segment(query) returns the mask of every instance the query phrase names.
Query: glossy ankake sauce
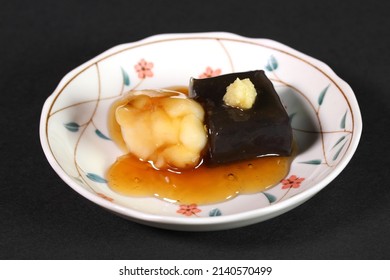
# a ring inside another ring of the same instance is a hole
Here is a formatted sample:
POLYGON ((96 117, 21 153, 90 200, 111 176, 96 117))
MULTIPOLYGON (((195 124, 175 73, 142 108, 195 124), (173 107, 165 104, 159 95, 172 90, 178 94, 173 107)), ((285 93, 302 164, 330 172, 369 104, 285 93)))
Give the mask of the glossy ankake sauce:
MULTIPOLYGON (((289 170, 293 156, 287 157, 280 157, 272 156, 259 158, 248 161, 244 161, 212 167, 200 163, 196 168, 180 170, 159 170, 147 161, 143 161, 129 153, 118 158, 108 171, 106 178, 111 189, 123 195, 137 197, 154 197, 171 202, 183 204, 208 204, 222 202, 243 194, 251 194, 260 192, 277 184, 286 176, 289 170)), ((111 137, 122 149, 126 150, 126 146, 122 137, 121 130, 115 119, 115 109, 126 103, 126 99, 122 99, 113 104, 110 114, 109 123, 111 137)), ((183 87, 169 88, 187 94, 187 89, 183 87)))

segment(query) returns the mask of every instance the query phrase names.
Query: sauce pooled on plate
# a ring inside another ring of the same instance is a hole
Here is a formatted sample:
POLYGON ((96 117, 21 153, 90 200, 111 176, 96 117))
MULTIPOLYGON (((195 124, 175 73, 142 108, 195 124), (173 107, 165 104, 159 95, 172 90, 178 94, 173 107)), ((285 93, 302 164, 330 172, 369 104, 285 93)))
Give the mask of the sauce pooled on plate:
MULTIPOLYGON (((128 153, 128 149, 124 140, 121 128, 116 119, 115 113, 117 108, 126 104, 130 100, 126 97, 116 102, 112 105, 109 121, 110 132, 111 138, 127 153, 118 159, 109 169, 106 176, 109 186, 115 191, 124 195, 138 197, 154 197, 168 201, 183 204, 206 204, 222 202, 242 194, 251 194, 260 192, 279 183, 288 173, 293 156, 265 156, 221 164, 208 164, 202 159, 190 168, 158 168, 147 160, 142 160, 132 153, 128 153)), ((184 87, 173 87, 169 89, 188 95, 188 89, 184 87)), ((207 158, 209 144, 201 152, 202 157, 207 158)))

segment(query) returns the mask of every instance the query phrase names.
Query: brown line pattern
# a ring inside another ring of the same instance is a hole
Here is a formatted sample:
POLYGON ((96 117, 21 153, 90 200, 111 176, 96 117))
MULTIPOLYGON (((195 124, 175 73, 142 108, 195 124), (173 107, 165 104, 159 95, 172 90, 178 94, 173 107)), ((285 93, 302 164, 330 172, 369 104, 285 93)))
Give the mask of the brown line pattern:
MULTIPOLYGON (((172 41, 191 40, 197 39, 198 40, 217 40, 221 41, 224 40, 228 41, 239 42, 247 44, 255 45, 274 50, 295 58, 311 66, 323 74, 331 81, 332 81, 343 95, 347 102, 350 110, 352 113, 352 109, 344 92, 340 87, 340 86, 335 83, 331 77, 322 70, 315 65, 301 58, 296 55, 289 53, 286 51, 257 42, 250 41, 242 39, 236 39, 221 37, 187 37, 185 38, 176 38, 162 39, 154 41, 148 42, 142 42, 137 44, 137 42, 132 43, 132 45, 123 49, 122 49, 98 59, 93 63, 98 63, 110 57, 126 51, 132 49, 148 45, 172 41)), ((59 95, 67 84, 69 84, 73 79, 86 70, 91 66, 86 66, 86 68, 82 69, 71 79, 65 84, 58 94, 59 95)))
POLYGON ((93 123, 93 117, 95 116, 97 109, 99 105, 101 93, 101 80, 99 67, 97 63, 93 64, 95 65, 97 73, 98 85, 98 98, 95 100, 96 102, 94 109, 89 119, 85 125, 79 136, 74 148, 74 155, 73 153, 74 159, 73 158, 74 162, 79 177, 93 192, 97 193, 94 189, 82 175, 80 171, 80 169, 84 173, 85 173, 80 166, 77 161, 77 157, 78 147, 82 137, 87 128, 88 128, 89 124, 93 123))
MULTIPOLYGON (((64 110, 70 108, 81 105, 94 102, 98 101, 96 99, 92 99, 92 100, 83 101, 81 102, 75 103, 71 105, 66 106, 53 112, 49 114, 49 118, 55 114, 64 110)), ((124 84, 122 81, 122 84, 121 89, 119 94, 115 96, 106 97, 104 98, 100 98, 100 100, 108 100, 117 98, 121 96, 125 93, 124 90, 124 84)), ((128 91, 134 90, 141 85, 144 79, 140 79, 136 85, 128 91)))
POLYGON ((352 131, 348 130, 343 130, 327 131, 312 131, 296 128, 291 128, 294 130, 305 133, 320 134, 326 134, 339 133, 343 133, 343 132, 347 133, 352 134, 352 131))
POLYGON ((288 188, 286 192, 280 197, 275 201, 275 203, 283 200, 284 196, 285 198, 289 192, 290 192, 291 188, 288 188))
MULTIPOLYGON (((291 88, 306 99, 307 103, 308 102, 315 113, 317 118, 317 121, 319 126, 320 132, 322 132, 322 124, 318 113, 319 113, 307 96, 304 93, 294 86, 291 85, 279 79, 273 79, 271 78, 272 81, 277 82, 278 82, 285 85, 286 86, 291 88)), ((323 133, 321 133, 320 133, 323 156, 323 157, 327 166, 331 166, 328 161, 326 155, 325 150, 325 146, 323 133)), ((274 71, 271 72, 277 77, 274 72, 274 71)))
MULTIPOLYGON (((262 43, 250 41, 242 39, 236 39, 220 37, 187 37, 185 38, 169 38, 157 40, 149 42, 141 42, 139 43, 135 42, 130 46, 107 55, 100 58, 94 63, 98 63, 108 58, 131 49, 137 48, 148 45, 153 44, 172 41, 191 40, 197 39, 198 40, 216 40, 223 41, 221 40, 231 41, 260 46, 266 48, 274 50, 295 58, 309 65, 314 68, 328 78, 338 89, 344 97, 348 105, 352 120, 352 127, 354 127, 354 117, 351 106, 344 92, 336 82, 327 74, 322 70, 312 63, 301 58, 296 55, 287 52, 278 48, 272 47, 262 43)), ((68 81, 65 84, 59 91, 55 97, 53 101, 49 110, 49 115, 53 105, 58 97, 70 82, 71 82, 79 75, 88 69, 91 65, 82 69, 73 77, 68 81)), ((46 128, 46 137, 47 135, 47 125, 46 128)), ((348 150, 350 142, 347 149, 348 150)))
MULTIPOLYGON (((98 101, 95 99, 91 99, 93 100, 89 100, 81 102, 75 103, 71 105, 66 106, 51 113, 49 116, 50 117, 66 109, 74 107, 85 104, 94 102, 98 101)), ((113 99, 119 97, 117 96, 111 96, 109 97, 102 98, 99 100, 108 100, 113 99)))
POLYGON ((140 79, 138 82, 130 91, 132 90, 136 90, 142 83, 145 79, 140 79))
POLYGON ((219 44, 220 44, 226 55, 229 61, 230 66, 231 70, 231 72, 234 72, 234 66, 232 60, 232 59, 229 52, 227 50, 225 46, 220 39, 216 39, 219 44))

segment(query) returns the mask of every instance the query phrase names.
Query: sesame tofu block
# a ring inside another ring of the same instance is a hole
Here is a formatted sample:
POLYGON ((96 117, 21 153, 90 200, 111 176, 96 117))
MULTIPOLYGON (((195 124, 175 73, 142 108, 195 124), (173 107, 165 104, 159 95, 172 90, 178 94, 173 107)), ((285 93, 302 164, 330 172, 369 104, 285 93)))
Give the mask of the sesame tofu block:
POLYGON ((192 78, 190 82, 189 95, 201 104, 205 111, 205 122, 208 129, 208 150, 204 159, 205 163, 209 165, 213 165, 257 158, 267 156, 289 156, 292 151, 292 143, 293 137, 289 117, 276 92, 272 83, 266 76, 263 70, 235 73, 202 79, 198 79, 192 78), (224 97, 227 92, 227 88, 238 79, 241 80, 249 79, 254 86, 257 94, 253 105, 247 109, 238 107, 230 106, 224 102, 224 97))

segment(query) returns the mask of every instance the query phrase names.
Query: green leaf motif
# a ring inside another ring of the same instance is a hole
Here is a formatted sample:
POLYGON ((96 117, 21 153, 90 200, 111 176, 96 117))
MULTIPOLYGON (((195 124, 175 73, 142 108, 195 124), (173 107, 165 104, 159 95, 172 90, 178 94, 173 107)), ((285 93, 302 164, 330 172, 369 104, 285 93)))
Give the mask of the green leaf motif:
POLYGON ((338 144, 344 140, 346 136, 342 136, 334 145, 332 148, 332 149, 336 147, 338 144))
POLYGON ((346 121, 347 111, 346 111, 342 118, 340 123, 340 127, 343 129, 345 129, 346 125, 346 121))
POLYGON ((266 70, 271 71, 269 72, 276 70, 278 67, 278 63, 276 59, 273 55, 271 55, 267 62, 267 65, 265 66, 266 70))
POLYGON ((263 193, 264 195, 268 200, 270 204, 276 201, 276 197, 274 195, 264 192, 263 193))
POLYGON ((318 104, 321 106, 324 100, 326 94, 330 85, 330 84, 324 88, 321 92, 318 99, 318 104))
POLYGON ((105 135, 98 129, 95 130, 96 135, 105 140, 112 140, 110 138, 105 135))
POLYGON ((130 84, 130 79, 128 73, 122 68, 121 68, 123 79, 123 81, 124 85, 129 86, 130 84))
POLYGON ((99 183, 107 183, 107 180, 100 176, 96 174, 92 173, 87 173, 86 175, 88 179, 90 179, 92 181, 99 183))
POLYGON ((322 162, 322 160, 318 159, 315 159, 311 160, 300 162, 299 163, 305 164, 316 165, 320 165, 322 162))
POLYGON ((219 210, 221 209, 215 208, 211 210, 210 209, 209 215, 210 217, 221 216, 222 214, 223 213, 219 210))
POLYGON ((346 141, 339 149, 335 154, 333 157, 333 161, 335 161, 338 157, 340 154, 346 143, 346 141))
POLYGON ((64 123, 65 128, 72 132, 77 132, 79 130, 80 126, 80 125, 75 122, 70 122, 65 124, 64 123))

